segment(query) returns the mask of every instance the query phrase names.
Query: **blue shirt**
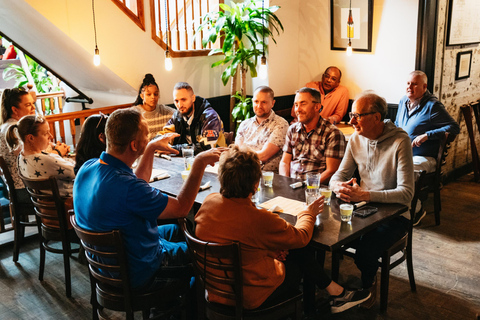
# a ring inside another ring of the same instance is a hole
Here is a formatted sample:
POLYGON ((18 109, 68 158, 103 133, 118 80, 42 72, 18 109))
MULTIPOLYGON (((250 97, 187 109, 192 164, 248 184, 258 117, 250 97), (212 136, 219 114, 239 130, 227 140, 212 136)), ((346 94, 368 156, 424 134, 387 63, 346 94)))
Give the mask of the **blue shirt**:
POLYGON ((91 159, 82 166, 76 177, 74 185, 74 205, 77 224, 82 228, 93 231, 110 231, 118 228, 122 234, 128 257, 129 265, 129 274, 132 287, 137 288, 144 286, 160 267, 163 257, 163 251, 162 240, 159 236, 157 225, 157 218, 166 207, 169 198, 143 180, 136 177, 132 170, 122 161, 104 152, 99 159, 91 159))
POLYGON ((413 156, 424 156, 436 158, 439 150, 439 137, 447 132, 453 135, 457 135, 460 131, 459 125, 450 115, 440 101, 427 90, 421 99, 419 104, 415 110, 409 115, 407 104, 409 100, 406 95, 402 98, 398 106, 398 111, 395 122, 395 125, 406 131, 412 141, 418 136, 426 133, 429 139, 423 143, 418 147, 413 147, 413 156))

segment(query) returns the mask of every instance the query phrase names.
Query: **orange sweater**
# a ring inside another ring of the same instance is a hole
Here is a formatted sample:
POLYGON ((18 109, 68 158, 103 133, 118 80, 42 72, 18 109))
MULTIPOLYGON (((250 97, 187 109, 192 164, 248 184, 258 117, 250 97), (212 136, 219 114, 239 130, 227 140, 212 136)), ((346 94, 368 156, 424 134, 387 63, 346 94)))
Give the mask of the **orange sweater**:
MULTIPOLYGON (((276 214, 263 209, 257 209, 253 203, 247 198, 226 198, 217 193, 208 195, 195 218, 196 226, 195 234, 200 240, 221 243, 233 241, 241 242, 241 249, 244 287, 244 309, 254 309, 261 305, 285 279, 285 268, 283 263, 275 259, 277 250, 301 248, 308 244, 312 236, 315 219, 304 211, 297 216, 297 222, 295 226, 291 225, 276 214)), ((220 297, 209 295, 209 301, 230 305, 234 303, 220 297)))

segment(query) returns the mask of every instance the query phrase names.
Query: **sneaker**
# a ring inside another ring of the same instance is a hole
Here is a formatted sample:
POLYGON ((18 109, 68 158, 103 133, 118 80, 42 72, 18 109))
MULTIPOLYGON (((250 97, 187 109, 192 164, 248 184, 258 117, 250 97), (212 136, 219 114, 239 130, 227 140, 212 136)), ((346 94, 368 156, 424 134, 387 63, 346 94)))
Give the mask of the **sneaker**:
POLYGON ((343 294, 339 296, 332 296, 331 305, 331 314, 342 312, 355 306, 360 304, 369 298, 371 294, 369 291, 360 289, 355 291, 344 290, 343 294))
POLYGON ((418 211, 415 215, 415 218, 413 224, 413 226, 415 226, 419 225, 421 221, 426 215, 426 210, 423 209, 423 205, 422 207, 419 212, 418 211))
POLYGON ((371 296, 365 301, 360 305, 361 308, 368 309, 372 308, 375 304, 376 303, 377 289, 377 281, 376 277, 375 277, 371 288, 367 290, 371 293, 371 296))

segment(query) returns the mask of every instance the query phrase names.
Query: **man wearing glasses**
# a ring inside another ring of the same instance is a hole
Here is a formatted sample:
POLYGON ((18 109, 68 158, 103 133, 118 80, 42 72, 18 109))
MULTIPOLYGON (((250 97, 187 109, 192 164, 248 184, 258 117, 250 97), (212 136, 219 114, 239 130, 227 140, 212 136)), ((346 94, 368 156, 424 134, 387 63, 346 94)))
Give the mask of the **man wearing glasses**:
POLYGON ((307 172, 317 172, 321 173, 321 183, 328 183, 332 175, 337 170, 345 151, 345 140, 344 136, 340 130, 329 122, 321 117, 319 113, 320 107, 320 92, 315 89, 305 87, 298 90, 295 97, 294 108, 298 122, 291 125, 288 129, 279 170, 281 175, 304 179, 307 172))
MULTIPOLYGON (((340 84, 342 74, 340 69, 334 66, 329 66, 322 75, 322 81, 316 81, 307 83, 305 87, 317 89, 321 95, 321 104, 320 115, 333 124, 336 124, 340 122, 347 112, 349 100, 349 94, 348 89, 340 84)), ((291 115, 294 119, 291 124, 297 121, 294 109, 293 107, 291 115)))
MULTIPOLYGON (((355 133, 350 137, 344 157, 337 172, 331 177, 330 186, 340 200, 354 203, 362 201, 388 203, 398 203, 410 206, 414 191, 414 177, 411 142, 407 133, 393 124, 390 120, 384 120, 387 113, 387 103, 384 99, 373 93, 365 93, 354 102, 350 115, 351 119, 350 123, 355 127, 355 133), (357 168, 361 179, 359 185, 353 176, 357 168)), ((354 245, 356 249, 355 263, 362 273, 363 288, 372 290, 372 299, 367 301, 365 307, 371 307, 375 303, 376 283, 375 278, 378 267, 378 259, 385 250, 406 234, 410 219, 408 211, 402 216, 389 220, 360 238, 354 245)))

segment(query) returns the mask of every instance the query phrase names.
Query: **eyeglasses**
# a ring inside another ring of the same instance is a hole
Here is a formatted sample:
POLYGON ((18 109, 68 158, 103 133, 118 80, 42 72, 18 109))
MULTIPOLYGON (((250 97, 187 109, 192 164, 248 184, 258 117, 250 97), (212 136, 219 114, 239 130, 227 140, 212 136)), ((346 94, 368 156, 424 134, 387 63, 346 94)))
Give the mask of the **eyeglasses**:
POLYGON ((358 121, 362 119, 360 118, 367 115, 375 114, 376 112, 361 113, 361 114, 349 112, 349 115, 351 119, 356 118, 354 119, 358 121))
POLYGON ((108 118, 108 115, 103 114, 101 111, 99 112, 100 118, 96 126, 96 129, 98 129, 98 128, 104 119, 105 119, 105 122, 108 118))

